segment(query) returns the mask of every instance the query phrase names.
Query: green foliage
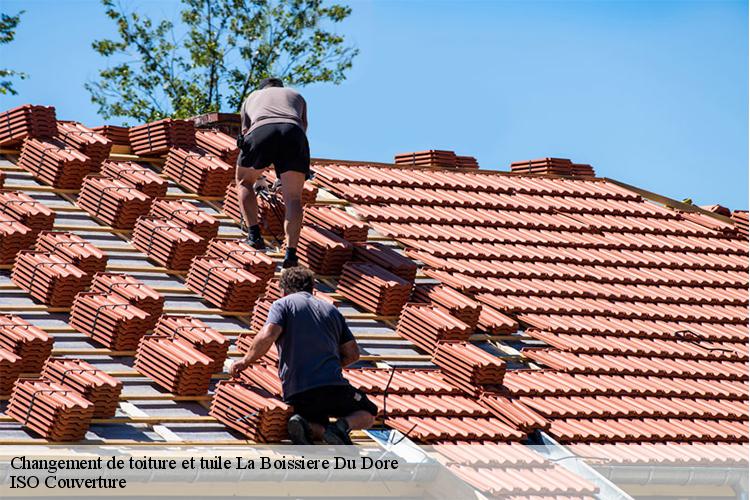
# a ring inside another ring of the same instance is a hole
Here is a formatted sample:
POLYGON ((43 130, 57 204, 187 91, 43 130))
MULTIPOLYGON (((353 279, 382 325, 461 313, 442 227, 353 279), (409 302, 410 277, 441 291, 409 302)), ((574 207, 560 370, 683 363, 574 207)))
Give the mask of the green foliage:
POLYGON ((101 115, 106 118, 118 116, 149 121, 169 116, 183 118, 207 112, 239 109, 243 99, 263 78, 271 76, 282 78, 288 84, 300 86, 316 82, 341 83, 359 50, 345 44, 344 38, 328 30, 327 26, 342 22, 351 14, 351 8, 339 5, 324 6, 321 0, 182 0, 183 7, 178 24, 165 20, 156 22, 135 12, 127 12, 114 0, 102 0, 107 16, 117 24, 119 40, 96 40, 92 46, 97 53, 119 62, 99 73, 99 80, 85 84, 101 115))
MULTIPOLYGON (((0 14, 0 44, 7 44, 13 41, 15 37, 15 31, 20 21, 20 17, 25 11, 21 11, 14 16, 4 14, 0 14)), ((4 68, 0 68, 0 94, 4 95, 9 94, 16 95, 17 93, 13 87, 13 83, 10 77, 17 77, 22 80, 28 76, 24 73, 4 68)))

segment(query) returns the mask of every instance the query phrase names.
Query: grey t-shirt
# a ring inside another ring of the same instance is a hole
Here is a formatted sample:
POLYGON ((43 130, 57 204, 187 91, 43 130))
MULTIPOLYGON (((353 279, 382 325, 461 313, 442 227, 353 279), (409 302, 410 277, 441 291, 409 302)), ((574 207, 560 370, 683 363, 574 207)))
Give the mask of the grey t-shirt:
POLYGON ((274 123, 289 123, 296 124, 306 132, 307 128, 307 112, 306 103, 303 97, 293 89, 285 87, 269 87, 252 92, 243 102, 241 110, 241 120, 243 135, 262 125, 274 123))
POLYGON ((266 324, 275 324, 283 329, 276 342, 279 355, 279 374, 285 399, 295 394, 318 387, 332 385, 347 385, 348 381, 343 377, 339 346, 354 339, 343 316, 333 305, 315 298, 308 292, 298 292, 276 300, 271 306, 266 324))

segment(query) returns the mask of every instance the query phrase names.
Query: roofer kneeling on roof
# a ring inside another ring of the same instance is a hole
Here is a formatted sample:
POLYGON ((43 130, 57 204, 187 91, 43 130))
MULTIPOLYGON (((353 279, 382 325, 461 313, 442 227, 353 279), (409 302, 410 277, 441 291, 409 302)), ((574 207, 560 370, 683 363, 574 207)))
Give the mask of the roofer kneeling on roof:
POLYGON ((310 153, 306 135, 307 123, 306 101, 297 91, 284 87, 281 79, 267 78, 261 81, 261 85, 244 100, 240 113, 242 130, 236 176, 240 211, 248 227, 248 244, 262 251, 265 247, 258 222, 258 210, 255 189, 264 187, 263 180, 256 186, 264 169, 273 164, 277 177, 280 181, 285 210, 286 255, 282 267, 287 268, 299 265, 296 253, 303 217, 301 199, 303 186, 310 173, 310 153))
POLYGON ((311 444, 315 440, 322 440, 331 445, 352 444, 348 434, 351 430, 371 427, 378 410, 365 394, 351 386, 343 376, 343 368, 359 360, 359 348, 342 314, 333 305, 313 297, 314 274, 303 266, 283 270, 279 283, 285 297, 273 302, 265 325, 257 335, 245 357, 233 364, 230 371, 232 376, 236 376, 246 367, 259 359, 276 343, 279 359, 278 373, 281 380, 284 400, 293 406, 295 413, 288 422, 289 434, 294 444, 311 444), (333 424, 328 423, 331 416, 339 419, 333 424))

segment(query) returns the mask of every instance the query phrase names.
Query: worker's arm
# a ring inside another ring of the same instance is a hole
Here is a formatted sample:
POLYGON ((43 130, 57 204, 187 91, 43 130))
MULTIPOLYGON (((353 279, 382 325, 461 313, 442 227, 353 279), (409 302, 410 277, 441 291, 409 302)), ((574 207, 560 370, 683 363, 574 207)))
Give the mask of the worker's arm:
POLYGON ((358 361, 360 357, 359 347, 356 340, 351 340, 340 345, 340 355, 341 363, 342 367, 346 367, 358 361))
POLYGON ((242 359, 232 364, 230 371, 231 376, 236 377, 243 369, 252 364, 265 355, 283 331, 281 326, 271 323, 267 323, 255 337, 249 350, 242 359))

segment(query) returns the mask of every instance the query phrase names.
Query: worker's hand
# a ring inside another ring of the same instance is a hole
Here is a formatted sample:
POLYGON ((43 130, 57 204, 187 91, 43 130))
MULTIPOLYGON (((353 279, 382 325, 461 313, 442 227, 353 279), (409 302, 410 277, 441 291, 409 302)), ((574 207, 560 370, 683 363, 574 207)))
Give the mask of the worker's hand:
POLYGON ((250 364, 243 358, 234 362, 231 366, 229 372, 232 377, 238 377, 243 370, 250 364))

